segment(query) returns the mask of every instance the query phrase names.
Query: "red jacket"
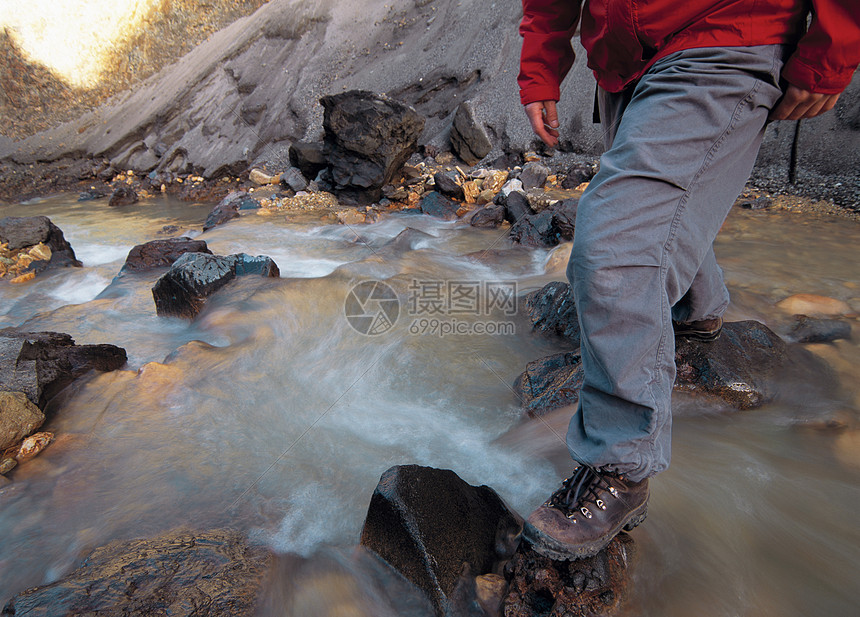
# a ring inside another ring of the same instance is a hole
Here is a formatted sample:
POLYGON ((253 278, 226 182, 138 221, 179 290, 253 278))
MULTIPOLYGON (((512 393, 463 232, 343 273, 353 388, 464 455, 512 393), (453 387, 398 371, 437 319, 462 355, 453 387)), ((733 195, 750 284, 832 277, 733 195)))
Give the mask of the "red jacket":
POLYGON ((561 82, 573 64, 574 56, 571 40, 580 22, 581 41, 587 52, 588 63, 601 87, 616 93, 645 73, 655 61, 671 53, 688 48, 746 46, 769 44, 798 44, 781 73, 784 79, 802 89, 828 94, 840 93, 848 84, 860 60, 860 0, 584 0, 549 0, 522 0, 524 14, 520 27, 523 42, 519 83, 522 103, 558 99, 561 82), (807 32, 807 14, 812 10, 812 20, 807 32))

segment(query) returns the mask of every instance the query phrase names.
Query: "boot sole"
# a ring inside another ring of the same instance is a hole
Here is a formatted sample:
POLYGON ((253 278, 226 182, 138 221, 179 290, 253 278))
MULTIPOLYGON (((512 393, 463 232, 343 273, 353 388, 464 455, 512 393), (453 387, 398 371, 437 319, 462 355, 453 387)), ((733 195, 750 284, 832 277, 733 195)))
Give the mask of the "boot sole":
POLYGON ((555 561, 570 561, 583 559, 595 556, 603 550, 622 530, 629 531, 633 529, 644 521, 647 515, 647 502, 632 512, 630 517, 623 523, 595 541, 575 547, 563 543, 545 534, 526 522, 523 531, 523 537, 536 552, 555 561))

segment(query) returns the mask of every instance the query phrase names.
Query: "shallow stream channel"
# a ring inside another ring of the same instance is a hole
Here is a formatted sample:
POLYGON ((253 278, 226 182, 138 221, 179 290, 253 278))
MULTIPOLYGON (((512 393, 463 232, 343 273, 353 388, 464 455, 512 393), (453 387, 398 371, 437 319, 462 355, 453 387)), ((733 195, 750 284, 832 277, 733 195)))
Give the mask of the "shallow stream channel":
MULTIPOLYGON (((524 316, 522 295, 564 277, 566 246, 543 250, 513 247, 504 230, 481 230, 428 217, 397 214, 363 226, 288 221, 285 216, 247 215, 201 234, 209 207, 156 199, 121 208, 60 196, 0 209, 0 217, 46 215, 61 229, 85 267, 51 270, 24 284, 0 283, 0 327, 69 333, 78 344, 112 343, 128 350, 127 367, 82 379, 49 404, 45 427, 58 437, 41 455, 13 472, 13 482, 0 491, 0 605, 26 588, 56 581, 78 566, 90 550, 116 539, 150 537, 172 529, 236 528, 278 552, 308 556, 357 545, 370 498, 382 473, 394 464, 416 464, 451 469, 470 484, 491 486, 522 516, 541 503, 571 469, 562 442, 565 418, 551 414, 542 421, 526 420, 511 385, 529 361, 562 350, 558 342, 534 334, 524 316), (210 298, 194 321, 156 316, 151 288, 162 271, 117 276, 131 247, 163 236, 165 225, 206 241, 213 254, 269 255, 280 268, 280 278, 239 278, 210 298), (367 281, 381 282, 388 291, 368 320, 356 314, 352 300, 372 291, 367 281)), ((696 399, 677 397, 672 466, 653 481, 648 521, 632 532, 637 555, 623 615, 663 617, 856 615, 860 599, 860 414, 860 267, 858 222, 794 213, 734 209, 717 242, 717 252, 733 297, 728 319, 758 319, 781 333, 790 317, 774 305, 791 294, 808 293, 840 299, 851 305, 853 339, 807 346, 838 373, 842 390, 817 401, 787 396, 753 411, 732 411, 696 399)))

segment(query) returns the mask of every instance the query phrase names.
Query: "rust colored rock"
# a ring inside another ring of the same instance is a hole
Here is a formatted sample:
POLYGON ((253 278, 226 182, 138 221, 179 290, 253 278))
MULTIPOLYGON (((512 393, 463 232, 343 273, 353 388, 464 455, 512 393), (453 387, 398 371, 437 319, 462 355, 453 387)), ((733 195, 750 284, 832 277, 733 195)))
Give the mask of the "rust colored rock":
POLYGON ((17 251, 42 244, 48 249, 50 257, 47 261, 39 259, 33 261, 29 267, 29 271, 38 273, 50 267, 62 267, 67 266, 82 267, 81 262, 77 260, 73 249, 65 239, 62 231, 45 216, 36 216, 32 217, 7 217, 0 220, 0 243, 7 243, 9 251, 17 251))
POLYGON ((0 391, 0 452, 18 442, 36 430, 44 423, 45 417, 41 410, 28 400, 23 392, 0 391))
POLYGON ((201 253, 212 254, 204 240, 194 240, 184 236, 152 241, 133 247, 130 251, 120 274, 136 271, 142 271, 170 266, 182 255, 186 253, 201 253))
POLYGON ((595 615, 610 615, 620 607, 629 584, 631 561, 633 557, 634 541, 625 533, 621 533, 601 552, 590 558, 572 561, 554 561, 537 553, 524 542, 506 569, 510 584, 503 610, 504 617, 589 617, 595 615))
POLYGON ((198 533, 174 531, 155 538, 113 542, 92 552, 81 567, 57 582, 23 591, 11 599, 2 611, 4 615, 30 615, 43 614, 77 616, 98 614, 103 617, 118 617, 128 615, 170 615, 181 617, 250 616, 254 614, 258 592, 272 560, 270 553, 264 548, 250 546, 242 535, 232 531, 213 531, 198 533))

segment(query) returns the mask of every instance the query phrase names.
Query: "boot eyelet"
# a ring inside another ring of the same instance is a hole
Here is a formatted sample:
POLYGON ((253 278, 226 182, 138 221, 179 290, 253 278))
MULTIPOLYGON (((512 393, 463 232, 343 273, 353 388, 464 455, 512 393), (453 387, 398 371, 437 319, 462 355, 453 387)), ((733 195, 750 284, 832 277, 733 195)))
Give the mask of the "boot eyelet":
POLYGON ((579 521, 577 521, 575 513, 572 513, 567 515, 567 518, 572 521, 572 523, 576 524, 579 521))
POLYGON ((618 496, 618 490, 611 486, 609 488, 609 492, 615 497, 617 498, 618 496))
POLYGON ((600 499, 599 498, 596 502, 596 504, 601 510, 605 510, 606 508, 606 506, 604 502, 600 499))
POLYGON ((586 507, 581 507, 580 510, 586 517, 586 518, 591 519, 593 515, 592 514, 586 507))

